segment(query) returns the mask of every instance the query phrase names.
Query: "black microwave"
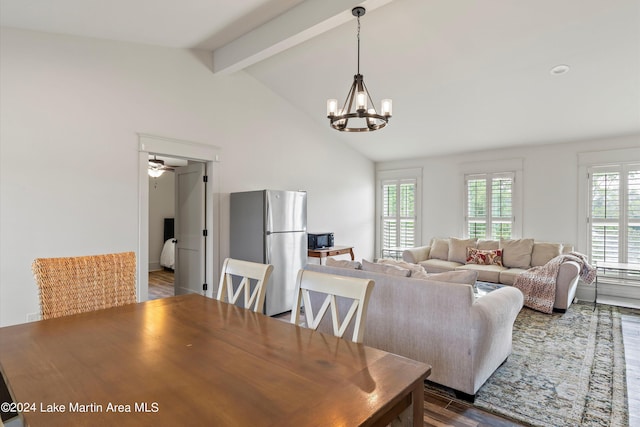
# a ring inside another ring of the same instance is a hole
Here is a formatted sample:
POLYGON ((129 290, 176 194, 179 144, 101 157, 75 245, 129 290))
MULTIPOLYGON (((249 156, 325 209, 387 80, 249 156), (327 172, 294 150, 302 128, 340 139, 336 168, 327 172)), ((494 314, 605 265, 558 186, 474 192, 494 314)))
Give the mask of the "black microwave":
POLYGON ((334 233, 308 233, 308 249, 318 249, 330 247, 334 246, 334 233))

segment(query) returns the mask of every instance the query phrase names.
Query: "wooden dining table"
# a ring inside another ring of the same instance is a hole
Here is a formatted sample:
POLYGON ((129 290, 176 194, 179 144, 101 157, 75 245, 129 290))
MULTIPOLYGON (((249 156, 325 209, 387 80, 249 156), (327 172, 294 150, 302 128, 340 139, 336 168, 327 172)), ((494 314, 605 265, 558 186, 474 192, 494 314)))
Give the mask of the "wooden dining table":
POLYGON ((430 365, 315 331, 199 295, 191 294, 134 304, 87 313, 0 328, 0 370, 13 399, 12 409, 17 409, 25 426, 154 426, 173 425, 232 426, 362 426, 404 425, 423 426, 424 379, 430 374, 430 365))

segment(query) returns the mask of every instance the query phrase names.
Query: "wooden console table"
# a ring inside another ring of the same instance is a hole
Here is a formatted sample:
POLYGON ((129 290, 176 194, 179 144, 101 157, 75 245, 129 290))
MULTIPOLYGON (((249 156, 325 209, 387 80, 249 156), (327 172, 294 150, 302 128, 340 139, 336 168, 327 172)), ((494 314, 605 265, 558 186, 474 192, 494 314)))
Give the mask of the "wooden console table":
POLYGON ((335 246, 331 247, 316 249, 308 249, 308 257, 318 258, 320 259, 320 263, 322 266, 322 261, 328 256, 334 256, 338 255, 349 254, 352 261, 355 260, 352 246, 335 246))

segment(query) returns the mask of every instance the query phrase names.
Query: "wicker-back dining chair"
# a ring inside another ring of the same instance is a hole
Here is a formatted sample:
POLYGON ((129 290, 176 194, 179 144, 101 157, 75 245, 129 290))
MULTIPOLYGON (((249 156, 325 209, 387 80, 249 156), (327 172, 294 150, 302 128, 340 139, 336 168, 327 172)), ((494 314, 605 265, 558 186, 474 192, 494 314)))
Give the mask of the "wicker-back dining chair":
POLYGON ((119 253, 88 256, 56 258, 38 258, 33 261, 32 268, 39 290, 41 309, 41 318, 46 319, 97 310, 136 302, 136 257, 134 252, 119 253))

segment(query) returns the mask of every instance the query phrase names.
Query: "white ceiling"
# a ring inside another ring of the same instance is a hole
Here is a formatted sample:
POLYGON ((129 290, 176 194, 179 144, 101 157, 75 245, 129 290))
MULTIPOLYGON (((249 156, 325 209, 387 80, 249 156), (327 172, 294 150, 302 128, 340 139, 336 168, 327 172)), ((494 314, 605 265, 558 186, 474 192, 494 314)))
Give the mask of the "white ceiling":
POLYGON ((325 128, 329 137, 339 137, 372 160, 378 161, 436 155, 488 148, 563 142, 636 133, 640 133, 640 0, 541 0, 521 2, 510 0, 362 0, 369 12, 361 19, 361 72, 376 104, 383 98, 393 98, 395 111, 388 127, 375 133, 349 134, 330 130, 326 116, 326 98, 344 99, 356 70, 356 23, 349 10, 358 2, 343 0, 60 0, 0 0, 0 24, 4 26, 173 47, 214 50, 214 64, 223 52, 245 57, 248 43, 263 51, 245 70, 325 128), (570 65, 569 73, 553 76, 549 70, 560 63, 570 65), (313 7, 326 9, 332 19, 313 11, 313 7), (256 47, 267 38, 275 48, 256 47), (298 24, 311 29, 295 29, 298 24))

